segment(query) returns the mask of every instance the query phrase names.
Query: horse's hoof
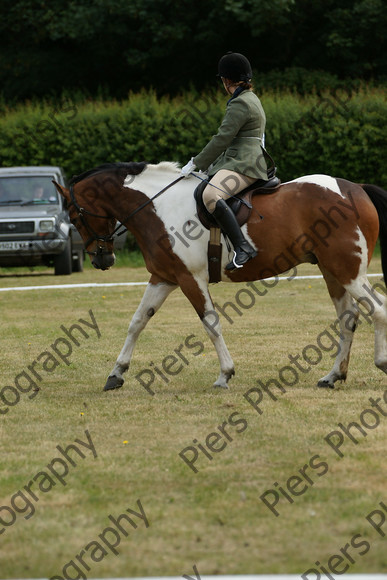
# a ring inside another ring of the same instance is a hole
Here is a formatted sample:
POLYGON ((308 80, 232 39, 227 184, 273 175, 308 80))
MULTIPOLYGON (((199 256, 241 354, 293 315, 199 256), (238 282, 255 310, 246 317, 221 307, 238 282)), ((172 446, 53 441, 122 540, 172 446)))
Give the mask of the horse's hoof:
POLYGON ((223 383, 216 381, 213 385, 214 388, 218 388, 229 389, 229 387, 227 383, 223 383))
POLYGON ((233 367, 231 370, 222 372, 221 373, 218 378, 213 385, 213 387, 219 387, 224 389, 228 389, 229 387, 228 382, 235 374, 235 370, 233 367))
POLYGON ((325 380, 321 380, 317 382, 317 387, 324 388, 329 388, 334 389, 334 383, 330 383, 329 381, 325 380))
POLYGON ((123 383, 124 383, 124 379, 116 377, 117 376, 109 376, 103 390, 106 391, 116 389, 122 387, 123 383))
POLYGON ((376 367, 383 371, 385 373, 387 373, 387 362, 383 359, 381 360, 376 360, 375 363, 376 367))

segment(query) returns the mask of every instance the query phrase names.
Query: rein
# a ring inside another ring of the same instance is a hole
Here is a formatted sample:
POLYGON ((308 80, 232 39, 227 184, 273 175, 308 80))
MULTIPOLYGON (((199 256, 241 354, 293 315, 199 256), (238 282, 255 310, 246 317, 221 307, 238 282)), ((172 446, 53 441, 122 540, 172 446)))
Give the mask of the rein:
MULTIPOLYGON (((160 191, 137 208, 122 221, 124 222, 128 221, 131 218, 137 213, 149 204, 155 199, 159 196, 184 178, 184 176, 179 176, 178 178, 169 184, 160 191)), ((122 227, 124 228, 122 232, 118 233, 117 236, 122 235, 127 228, 121 221, 121 224, 116 228, 112 234, 113 235, 122 227)))
MULTIPOLYGON (((118 236, 123 234, 127 228, 122 222, 117 226, 113 232, 105 236, 98 235, 88 223, 85 217, 86 215, 97 218, 104 219, 111 219, 113 217, 96 214, 80 206, 76 200, 74 190, 74 186, 71 184, 69 190, 71 201, 68 205, 69 209, 73 204, 78 213, 78 216, 91 236, 85 243, 85 248, 89 246, 92 241, 112 242, 115 234, 118 236), (117 234, 120 228, 124 228, 121 232, 117 234)), ((123 221, 125 222, 132 218, 137 213, 152 202, 155 199, 174 185, 184 178, 184 176, 179 176, 178 178, 169 184, 129 214, 123 221)), ((90 252, 86 249, 84 250, 90 255, 94 255, 103 254, 103 246, 98 245, 96 252, 90 252)))

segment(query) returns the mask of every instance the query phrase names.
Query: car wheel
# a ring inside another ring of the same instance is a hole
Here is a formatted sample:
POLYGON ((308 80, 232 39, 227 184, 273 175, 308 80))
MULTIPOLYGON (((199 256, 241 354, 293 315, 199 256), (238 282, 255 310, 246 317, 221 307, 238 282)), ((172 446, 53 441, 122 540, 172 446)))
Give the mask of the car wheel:
POLYGON ((83 272, 84 257, 84 253, 83 250, 81 250, 73 255, 72 260, 72 271, 75 272, 83 272))
POLYGON ((72 256, 71 239, 68 239, 65 247, 61 254, 59 254, 55 257, 54 262, 55 275, 68 275, 72 273, 72 256))

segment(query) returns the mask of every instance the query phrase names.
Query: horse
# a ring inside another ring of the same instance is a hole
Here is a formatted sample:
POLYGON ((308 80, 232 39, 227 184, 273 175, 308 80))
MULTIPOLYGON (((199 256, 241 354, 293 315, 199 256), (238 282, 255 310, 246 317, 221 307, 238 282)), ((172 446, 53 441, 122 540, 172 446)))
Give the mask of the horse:
MULTIPOLYGON (((79 231, 94 267, 103 271, 114 265, 113 234, 117 233, 116 222, 121 222, 135 237, 143 255, 150 278, 142 299, 129 325, 126 340, 104 387, 105 391, 122 387, 138 336, 174 289, 179 287, 193 306, 214 346, 219 359, 220 373, 213 386, 227 388, 229 380, 235 373, 234 364, 223 338, 219 320, 210 297, 207 251, 210 232, 199 221, 193 194, 197 182, 195 175, 182 179, 178 163, 162 162, 158 164, 132 162, 105 164, 73 177, 68 188, 55 183, 57 189, 66 201, 71 221, 79 231)), ((367 269, 379 235, 384 279, 387 273, 387 192, 377 185, 358 184, 326 175, 308 175, 281 184, 272 194, 252 196, 252 213, 243 228, 244 235, 257 250, 257 256, 238 269, 227 271, 224 266, 230 261, 231 246, 223 238, 221 282, 251 282, 276 276, 304 263, 318 264, 337 313, 340 332, 339 346, 332 370, 318 381, 317 386, 333 388, 336 381, 346 380, 351 346, 359 315, 360 304, 367 304, 375 332, 375 365, 387 374, 387 349, 386 340, 387 320, 386 297, 372 287, 367 279, 367 269)))

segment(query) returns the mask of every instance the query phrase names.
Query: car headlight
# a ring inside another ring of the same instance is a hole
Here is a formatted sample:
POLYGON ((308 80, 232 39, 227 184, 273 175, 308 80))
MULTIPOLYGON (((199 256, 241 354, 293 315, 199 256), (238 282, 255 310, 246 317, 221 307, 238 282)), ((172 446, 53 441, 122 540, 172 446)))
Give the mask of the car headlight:
POLYGON ((51 220, 43 220, 39 222, 39 227, 40 231, 45 232, 50 232, 54 231, 54 222, 51 220))

